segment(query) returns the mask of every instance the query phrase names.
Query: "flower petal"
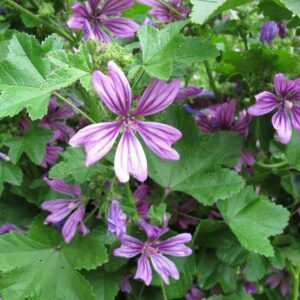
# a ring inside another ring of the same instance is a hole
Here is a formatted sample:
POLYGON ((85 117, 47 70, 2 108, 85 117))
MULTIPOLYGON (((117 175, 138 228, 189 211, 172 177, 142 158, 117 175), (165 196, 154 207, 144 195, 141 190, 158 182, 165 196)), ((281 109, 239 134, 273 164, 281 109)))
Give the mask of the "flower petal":
POLYGON ((71 7, 74 12, 74 15, 68 20, 67 24, 69 28, 74 29, 83 29, 85 25, 86 20, 87 20, 90 18, 89 13, 87 6, 83 3, 77 3, 71 7))
POLYGON ((115 171, 116 175, 120 182, 124 183, 129 180, 129 174, 132 174, 135 178, 141 182, 144 182, 147 178, 147 162, 145 154, 143 149, 140 143, 136 137, 133 132, 124 132, 122 136, 116 151, 114 166, 115 166, 115 171))
POLYGON ((119 238, 124 234, 126 233, 126 223, 127 217, 120 206, 119 202, 115 199, 113 199, 110 205, 109 212, 107 220, 108 226, 108 231, 113 234, 114 234, 119 238))
POLYGON ((192 254, 192 250, 183 243, 189 243, 192 239, 192 236, 188 233, 183 233, 170 238, 164 241, 159 243, 158 246, 159 249, 162 253, 173 256, 188 256, 192 254))
POLYGON ((174 101, 177 102, 185 99, 189 97, 196 96, 202 92, 203 91, 203 87, 196 87, 191 85, 185 88, 181 88, 174 101))
POLYGON ((156 272, 162 277, 163 281, 167 284, 169 284, 169 276, 173 277, 176 280, 180 279, 179 278, 179 273, 176 266, 172 261, 165 257, 161 254, 153 254, 150 256, 152 264, 156 272))
POLYGON ((248 113, 251 115, 256 116, 260 116, 268 113, 275 109, 277 105, 278 105, 282 102, 273 94, 265 91, 255 96, 257 102, 253 105, 248 108, 248 113))
POLYGON ((129 111, 131 104, 131 89, 127 79, 124 74, 122 70, 111 60, 108 64, 109 77, 100 71, 94 71, 92 77, 94 86, 97 92, 107 107, 113 112, 118 115, 126 115, 129 111))
POLYGON ((55 179, 51 180, 46 177, 43 177, 44 181, 48 184, 50 188, 61 193, 72 196, 77 197, 81 197, 81 189, 79 185, 73 185, 67 184, 61 179, 55 179))
POLYGON ((141 241, 135 238, 128 235, 124 234, 121 239, 121 247, 114 250, 114 255, 120 257, 130 258, 134 257, 140 253, 141 253, 142 250, 144 245, 141 241))
POLYGON ((293 106, 291 109, 291 120, 294 127, 296 129, 300 131, 300 107, 296 106, 293 106))
POLYGON ((142 279, 145 283, 148 287, 149 286, 152 280, 152 272, 149 261, 145 255, 143 255, 139 258, 138 263, 138 265, 136 275, 135 273, 134 279, 142 279))
POLYGON ((115 18, 113 19, 109 19, 103 22, 103 26, 104 26, 109 30, 112 35, 121 38, 130 38, 134 37, 136 31, 138 31, 140 27, 140 25, 133 21, 129 19, 125 18, 115 18))
POLYGON ((217 118, 219 122, 219 126, 224 129, 230 128, 234 120, 235 112, 237 103, 236 100, 232 100, 230 101, 219 105, 216 114, 216 118, 217 118))
POLYGON ((88 0, 89 5, 92 11, 94 11, 98 8, 100 0, 88 0))
POLYGON ((277 93, 279 95, 284 98, 289 94, 293 94, 295 89, 299 89, 295 83, 294 81, 288 79, 281 73, 277 74, 276 74, 274 78, 274 86, 277 93))
POLYGON ((133 115, 151 115, 161 111, 167 107, 173 102, 177 95, 179 91, 180 85, 180 80, 175 80, 170 83, 169 84, 162 80, 154 79, 146 89, 143 94, 139 102, 136 110, 133 115))
POLYGON ((69 142, 70 145, 74 147, 79 147, 84 145, 87 153, 86 160, 86 166, 90 166, 92 165, 104 157, 109 151, 112 147, 119 133, 122 123, 123 122, 104 122, 106 123, 95 124, 87 126, 80 130, 73 136, 69 142))
POLYGON ((138 122, 138 130, 141 136, 149 148, 157 155, 162 158, 166 160, 179 160, 180 157, 177 151, 171 148, 171 145, 179 139, 180 139, 182 135, 180 131, 173 127, 165 124, 153 122, 138 122))
POLYGON ((291 122, 289 118, 288 114, 284 108, 282 108, 272 116, 272 123, 274 127, 278 134, 280 142, 284 144, 286 144, 290 141, 292 133, 292 129, 291 122))
POLYGON ((101 27, 97 25, 96 24, 92 30, 92 33, 94 37, 98 39, 100 42, 109 43, 111 42, 110 37, 104 32, 101 27))
POLYGON ((103 14, 110 15, 115 15, 120 13, 131 8, 134 5, 135 1, 136 0, 106 0, 101 10, 102 15, 103 14))

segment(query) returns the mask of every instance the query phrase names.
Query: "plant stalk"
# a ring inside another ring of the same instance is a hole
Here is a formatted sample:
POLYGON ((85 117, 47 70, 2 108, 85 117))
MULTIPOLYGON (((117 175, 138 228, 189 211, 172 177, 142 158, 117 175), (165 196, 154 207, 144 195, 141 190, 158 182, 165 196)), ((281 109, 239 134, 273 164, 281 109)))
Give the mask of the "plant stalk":
POLYGON ((218 95, 219 94, 213 77, 210 65, 208 61, 206 61, 208 60, 204 61, 204 64, 206 71, 209 81, 210 86, 213 91, 217 97, 218 95))
POLYGON ((160 277, 161 284, 161 288, 163 297, 163 300, 168 300, 168 299, 164 283, 160 277))
POLYGON ((299 300, 299 287, 300 289, 299 279, 300 267, 296 267, 293 271, 292 274, 293 292, 292 300, 299 300))

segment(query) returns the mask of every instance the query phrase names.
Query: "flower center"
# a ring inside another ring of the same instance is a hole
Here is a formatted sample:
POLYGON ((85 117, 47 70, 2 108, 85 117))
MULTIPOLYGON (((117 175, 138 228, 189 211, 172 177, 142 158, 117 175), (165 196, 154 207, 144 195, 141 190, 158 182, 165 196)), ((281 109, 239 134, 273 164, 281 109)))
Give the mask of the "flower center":
POLYGON ((144 252, 142 253, 148 257, 158 252, 158 250, 155 244, 150 242, 145 242, 144 247, 142 252, 144 252))
POLYGON ((75 210, 73 209, 77 208, 78 204, 78 202, 72 202, 74 201, 70 202, 70 205, 69 203, 68 208, 71 210, 75 210))
POLYGON ((290 110, 291 108, 292 110, 293 104, 291 101, 286 100, 285 102, 284 100, 284 104, 285 108, 290 110))
POLYGON ((135 118, 129 115, 130 116, 126 116, 122 118, 123 122, 123 125, 124 131, 131 132, 137 132, 137 129, 138 125, 135 118))

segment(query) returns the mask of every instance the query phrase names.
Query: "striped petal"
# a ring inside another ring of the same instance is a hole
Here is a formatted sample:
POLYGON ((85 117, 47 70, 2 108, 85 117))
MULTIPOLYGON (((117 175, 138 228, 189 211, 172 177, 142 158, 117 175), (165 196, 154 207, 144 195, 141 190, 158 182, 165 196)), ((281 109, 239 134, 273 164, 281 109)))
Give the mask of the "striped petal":
POLYGON ((81 195, 81 189, 79 185, 73 185, 65 183, 64 180, 60 179, 54 179, 52 180, 47 178, 47 177, 43 177, 44 181, 47 183, 50 188, 60 193, 79 198, 81 195))
POLYGON ((139 258, 138 263, 137 271, 134 278, 135 279, 142 279, 145 283, 148 287, 149 286, 152 280, 152 272, 148 258, 144 255, 143 255, 139 258))
POLYGON ((272 123, 274 127, 278 134, 280 142, 284 144, 290 143, 289 142, 291 138, 292 132, 291 120, 290 122, 290 120, 288 114, 284 108, 282 108, 272 116, 272 123))
POLYGON ((250 115, 257 116, 265 115, 275 109, 277 105, 278 105, 282 102, 273 94, 265 91, 255 96, 257 102, 253 105, 248 108, 248 112, 250 115))
POLYGON ((121 247, 114 250, 114 255, 120 257, 130 258, 134 257, 140 253, 141 253, 142 250, 144 245, 141 241, 135 238, 125 234, 123 234, 121 240, 121 247))
POLYGON ((133 21, 129 19, 123 18, 115 18, 113 19, 108 19, 107 21, 103 22, 103 26, 104 26, 109 30, 112 35, 117 37, 120 38, 130 38, 134 37, 136 31, 138 31, 140 27, 140 25, 133 21))
POLYGON ((171 145, 179 139, 180 139, 182 135, 180 131, 175 128, 165 124, 153 122, 138 122, 138 130, 141 136, 149 148, 157 155, 162 158, 166 160, 179 160, 180 157, 177 151, 171 148, 171 145))
POLYGON ((108 64, 109 77, 100 71, 95 71, 92 76, 94 86, 96 90, 100 97, 108 108, 113 112, 118 115, 126 115, 129 111, 131 104, 131 89, 127 79, 122 70, 111 60, 108 64))
POLYGON ((115 15, 120 13, 131 8, 134 5, 135 1, 136 0, 106 0, 101 10, 102 15, 103 14, 110 15, 115 15))
POLYGON ((86 160, 86 166, 90 166, 94 164, 105 156, 109 151, 112 147, 119 133, 122 123, 123 122, 107 122, 103 123, 90 125, 84 128, 79 131, 73 136, 69 142, 70 145, 74 147, 79 147, 84 145, 87 153, 86 160))
POLYGON ((139 102, 136 110, 133 115, 151 115, 161 111, 170 105, 171 105, 174 100, 178 94, 180 86, 180 80, 173 81, 169 84, 162 80, 154 79, 146 89, 143 94, 139 102))

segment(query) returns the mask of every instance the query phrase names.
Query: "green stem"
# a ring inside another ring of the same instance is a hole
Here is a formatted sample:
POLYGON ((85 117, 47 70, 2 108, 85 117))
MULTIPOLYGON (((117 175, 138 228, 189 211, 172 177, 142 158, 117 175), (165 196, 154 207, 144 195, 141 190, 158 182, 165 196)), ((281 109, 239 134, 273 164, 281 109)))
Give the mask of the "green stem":
POLYGON ((265 164, 261 162, 257 162, 256 164, 261 167, 267 169, 274 169, 286 166, 288 166, 288 163, 285 161, 282 162, 274 164, 265 164))
POLYGON ((179 16, 183 19, 186 19, 186 17, 180 13, 177 9, 173 7, 164 1, 162 0, 158 0, 158 2, 159 2, 167 8, 179 16))
POLYGON ((218 95, 218 91, 213 77, 210 65, 208 61, 204 61, 204 65, 206 70, 207 76, 208 74, 209 83, 211 88, 217 97, 218 95))
POLYGON ((97 123, 85 113, 73 104, 68 100, 62 96, 58 93, 57 92, 53 92, 53 93, 57 98, 61 100, 67 104, 79 113, 86 118, 92 123, 97 123))
POLYGON ((144 74, 145 70, 144 72, 144 69, 142 69, 133 85, 132 86, 132 90, 134 90, 134 89, 137 85, 141 79, 144 74))
POLYGON ((143 284, 140 290, 138 295, 137 300, 140 300, 143 293, 144 292, 145 284, 143 284))
POLYGON ((84 223, 86 223, 96 212, 99 208, 98 206, 94 206, 96 207, 88 214, 84 220, 84 223))
POLYGON ((293 293, 292 300, 299 300, 299 287, 300 289, 299 279, 300 267, 296 267, 293 271, 292 273, 293 277, 292 275, 293 289, 293 293))
POLYGON ((37 21, 41 23, 47 27, 47 28, 53 32, 54 32, 65 38, 70 42, 74 43, 75 41, 75 39, 64 31, 64 30, 58 27, 51 24, 45 20, 38 16, 34 14, 22 6, 18 4, 12 0, 2 0, 6 3, 12 7, 25 14, 32 18, 32 19, 37 21))
POLYGON ((165 286, 161 278, 160 277, 161 285, 162 294, 163 296, 163 300, 168 300, 167 294, 165 288, 165 286))
POLYGON ((201 219, 187 214, 179 212, 176 212, 177 214, 185 217, 190 219, 198 221, 198 222, 202 220, 201 219))
POLYGON ((130 186, 129 181, 125 183, 125 188, 128 200, 131 202, 133 201, 132 191, 131 190, 130 186))

